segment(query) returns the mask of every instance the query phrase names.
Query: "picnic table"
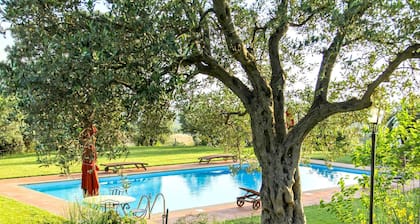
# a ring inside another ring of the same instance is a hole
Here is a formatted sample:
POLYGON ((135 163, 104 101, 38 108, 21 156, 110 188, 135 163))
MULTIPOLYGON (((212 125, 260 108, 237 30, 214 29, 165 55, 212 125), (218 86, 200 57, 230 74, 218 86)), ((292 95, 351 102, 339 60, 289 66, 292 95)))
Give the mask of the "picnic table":
POLYGON ((235 162, 237 161, 237 156, 232 154, 216 154, 214 155, 210 155, 197 158, 199 159, 199 163, 205 163, 203 162, 210 163, 211 160, 220 159, 226 160, 231 159, 235 162))
POLYGON ((134 166, 139 169, 142 168, 145 170, 147 170, 146 166, 144 165, 148 165, 148 163, 140 162, 116 162, 112 163, 108 163, 100 164, 101 166, 105 166, 104 170, 107 172, 109 171, 109 168, 116 168, 116 170, 114 170, 115 173, 117 169, 121 169, 125 168, 127 166, 134 166))

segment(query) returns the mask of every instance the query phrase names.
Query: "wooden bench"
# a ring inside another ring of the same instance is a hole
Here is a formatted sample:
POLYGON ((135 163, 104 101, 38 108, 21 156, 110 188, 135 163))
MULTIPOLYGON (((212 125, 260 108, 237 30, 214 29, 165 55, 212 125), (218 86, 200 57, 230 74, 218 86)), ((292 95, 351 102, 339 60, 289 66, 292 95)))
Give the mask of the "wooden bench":
POLYGON ((218 154, 214 155, 210 155, 197 158, 199 159, 199 163, 204 163, 204 162, 208 163, 212 160, 219 159, 221 159, 225 160, 232 159, 234 163, 235 162, 237 161, 237 156, 232 154, 218 154))
POLYGON ((131 166, 133 165, 137 168, 139 169, 142 168, 145 170, 147 170, 146 166, 144 165, 148 165, 148 163, 138 162, 116 162, 114 163, 110 163, 100 164, 101 166, 105 166, 104 170, 107 172, 109 171, 109 168, 117 168, 114 170, 114 174, 118 169, 122 169, 127 166, 131 166))

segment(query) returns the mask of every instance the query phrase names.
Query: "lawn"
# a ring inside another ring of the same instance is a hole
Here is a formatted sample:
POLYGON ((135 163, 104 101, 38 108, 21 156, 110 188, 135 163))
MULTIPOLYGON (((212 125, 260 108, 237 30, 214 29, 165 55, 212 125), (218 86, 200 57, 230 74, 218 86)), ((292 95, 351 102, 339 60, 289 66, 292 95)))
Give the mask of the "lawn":
MULTIPOLYGON (((162 146, 157 147, 130 147, 127 158, 120 158, 112 161, 112 162, 125 161, 141 161, 149 164, 149 166, 157 166, 173 164, 192 163, 198 162, 198 157, 210 154, 222 153, 222 149, 203 146, 180 146, 176 147, 162 146)), ((38 176, 56 174, 60 174, 61 171, 59 167, 52 165, 48 167, 42 166, 37 161, 37 157, 35 153, 30 153, 26 154, 22 154, 0 157, 0 179, 33 176, 38 176)), ((70 169, 71 173, 76 173, 81 172, 81 164, 78 163, 71 166, 70 169)), ((106 157, 100 156, 98 159, 98 164, 110 162, 106 157)))
POLYGON ((313 152, 309 155, 306 155, 305 157, 313 159, 315 159, 327 161, 333 160, 333 162, 347 163, 350 164, 352 163, 352 159, 350 155, 346 155, 334 156, 328 155, 327 152, 313 152))
MULTIPOLYGON (((338 222, 337 218, 332 214, 328 213, 326 209, 322 209, 318 206, 317 205, 313 206, 308 206, 304 208, 305 213, 307 221, 308 224, 337 224, 338 222)), ((253 216, 253 217, 230 220, 223 222, 223 224, 259 224, 260 222, 260 216, 253 216)))
MULTIPOLYGON (((122 158, 112 161, 139 161, 146 162, 151 166, 156 166, 187 163, 197 163, 200 156, 211 154, 224 153, 221 149, 203 146, 179 146, 175 147, 169 146, 161 146, 157 147, 130 147, 130 152, 127 158, 122 158)), ((39 164, 35 153, 22 154, 0 157, 0 179, 33 176, 56 174, 60 174, 60 169, 55 166, 44 167, 39 164)), ((3 210, 0 216, 0 223, 10 223, 10 217, 21 216, 17 219, 14 219, 12 223, 29 223, 26 218, 35 218, 30 223, 60 223, 64 221, 61 218, 34 207, 26 205, 16 201, 5 198, 0 196, 0 204, 2 208, 7 207, 11 209, 3 210), (43 220, 43 222, 39 222, 36 220, 43 220)), ((305 208, 305 213, 309 223, 319 224, 337 223, 336 218, 317 206, 310 206, 305 208)), ((252 217, 250 218, 234 220, 223 222, 227 224, 252 223, 259 223, 259 217, 252 217)), ((71 168, 72 173, 80 172, 80 164, 74 164, 71 168)), ((98 163, 110 162, 105 157, 98 157, 98 163)))
POLYGON ((4 224, 8 223, 21 224, 31 223, 35 224, 48 223, 52 224, 61 223, 65 222, 64 218, 57 216, 45 211, 32 206, 27 205, 8 198, 2 197, 0 195, 0 207, 2 208, 2 212, 0 214, 0 223, 4 223, 4 224))

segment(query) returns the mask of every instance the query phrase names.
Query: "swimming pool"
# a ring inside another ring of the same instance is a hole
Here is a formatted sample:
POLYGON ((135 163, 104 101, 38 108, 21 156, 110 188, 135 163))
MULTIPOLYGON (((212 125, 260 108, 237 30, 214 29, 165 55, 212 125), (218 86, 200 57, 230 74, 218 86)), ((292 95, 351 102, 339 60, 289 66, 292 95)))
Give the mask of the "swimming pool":
MULTIPOLYGON (((257 171, 249 172, 242 168, 233 176, 229 166, 219 166, 215 167, 191 169, 161 172, 134 174, 123 176, 131 183, 127 193, 138 200, 130 204, 131 209, 137 207, 138 201, 142 195, 150 195, 153 200, 157 194, 162 193, 166 200, 166 207, 172 210, 177 210, 204 206, 235 202, 237 196, 244 194, 238 187, 244 187, 258 190, 261 184, 261 173, 257 171)), ((345 178, 346 184, 354 184, 358 181, 354 179, 369 172, 365 171, 333 167, 335 168, 330 169, 323 165, 318 165, 312 164, 308 166, 300 166, 302 185, 302 191, 308 191, 336 187, 341 177, 345 178)), ((70 181, 64 181, 44 183, 28 184, 23 186, 49 195, 69 201, 78 201, 82 200, 82 191, 80 188, 80 180, 74 180, 70 181)), ((100 177, 100 194, 109 194, 109 189, 121 186, 121 176, 115 176, 113 177, 100 177)), ((163 205, 158 201, 153 212, 161 212, 163 205)))

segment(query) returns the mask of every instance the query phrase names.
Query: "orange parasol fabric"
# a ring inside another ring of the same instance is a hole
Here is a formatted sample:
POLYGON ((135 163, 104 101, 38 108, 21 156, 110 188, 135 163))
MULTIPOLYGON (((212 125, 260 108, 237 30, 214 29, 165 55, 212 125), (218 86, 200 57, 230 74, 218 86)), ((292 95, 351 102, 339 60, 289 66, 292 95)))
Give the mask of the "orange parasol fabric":
POLYGON ((83 190, 85 196, 94 196, 99 194, 99 181, 97 173, 99 167, 96 165, 97 157, 97 153, 94 145, 96 140, 94 135, 95 135, 97 131, 96 127, 93 125, 84 133, 82 133, 82 139, 81 139, 84 144, 84 150, 82 156, 82 176, 81 187, 83 190))

